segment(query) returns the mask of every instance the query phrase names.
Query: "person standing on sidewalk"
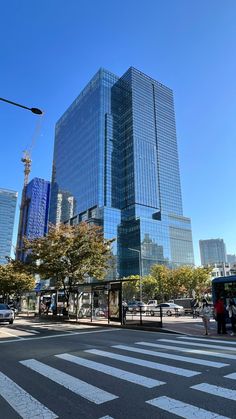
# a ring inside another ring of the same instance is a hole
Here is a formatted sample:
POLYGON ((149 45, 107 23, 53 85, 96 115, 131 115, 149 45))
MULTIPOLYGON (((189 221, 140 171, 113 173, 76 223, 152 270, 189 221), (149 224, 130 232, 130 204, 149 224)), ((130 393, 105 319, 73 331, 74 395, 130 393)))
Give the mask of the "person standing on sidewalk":
POLYGON ((224 297, 222 296, 218 298, 218 299, 214 305, 215 311, 215 315, 217 323, 217 330, 218 334, 226 334, 226 325, 225 314, 224 297))
POLYGON ((202 318, 203 323, 205 330, 205 335, 208 335, 209 333, 209 326, 210 328, 209 322, 210 324, 211 311, 210 307, 206 299, 204 298, 202 301, 202 303, 200 311, 200 315, 202 318))
POLYGON ((234 299, 231 296, 229 300, 229 301, 226 307, 226 309, 228 312, 229 317, 231 321, 232 329, 231 334, 229 335, 234 336, 236 330, 235 324, 236 322, 236 307, 234 299))

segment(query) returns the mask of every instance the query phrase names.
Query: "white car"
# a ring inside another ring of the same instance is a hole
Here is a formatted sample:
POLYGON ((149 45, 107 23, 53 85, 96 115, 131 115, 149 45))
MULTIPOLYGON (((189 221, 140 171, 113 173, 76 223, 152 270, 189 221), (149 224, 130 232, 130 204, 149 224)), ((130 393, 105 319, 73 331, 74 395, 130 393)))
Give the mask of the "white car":
POLYGON ((0 303, 0 322, 8 322, 9 324, 13 324, 14 318, 14 313, 9 307, 7 304, 0 303))
POLYGON ((154 317, 155 313, 160 312, 160 309, 162 309, 162 314, 165 315, 169 316, 176 315, 184 315, 185 313, 184 307, 173 303, 162 303, 158 305, 157 305, 154 307, 150 307, 150 315, 154 317))

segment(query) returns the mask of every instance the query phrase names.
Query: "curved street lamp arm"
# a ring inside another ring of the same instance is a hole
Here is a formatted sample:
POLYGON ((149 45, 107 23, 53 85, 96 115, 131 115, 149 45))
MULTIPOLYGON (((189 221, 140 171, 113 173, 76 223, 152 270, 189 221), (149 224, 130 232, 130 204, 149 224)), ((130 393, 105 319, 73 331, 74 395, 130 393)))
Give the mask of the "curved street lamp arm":
POLYGON ((0 101, 5 101, 3 102, 9 103, 16 106, 29 110, 33 113, 35 114, 42 115, 43 113, 44 112, 37 108, 30 108, 25 106, 9 100, 2 98, 0 98, 0 101))

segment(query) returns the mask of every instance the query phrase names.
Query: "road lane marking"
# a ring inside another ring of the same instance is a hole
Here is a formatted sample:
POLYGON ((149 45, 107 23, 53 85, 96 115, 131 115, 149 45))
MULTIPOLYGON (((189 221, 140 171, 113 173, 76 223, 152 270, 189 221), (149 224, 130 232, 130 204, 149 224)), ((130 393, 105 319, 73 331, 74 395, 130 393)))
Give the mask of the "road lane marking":
POLYGON ((96 404, 101 404, 114 399, 118 398, 118 397, 101 389, 81 380, 61 371, 33 359, 27 359, 29 360, 20 361, 21 364, 35 371, 56 383, 62 386, 80 396, 96 404))
MULTIPOLYGON (((222 343, 224 345, 232 345, 236 345, 236 341, 225 341, 217 339, 199 338, 184 336, 186 337, 180 336, 182 337, 177 337, 177 339, 191 340, 196 341, 194 340, 201 341, 216 343, 222 343)), ((236 346, 235 346, 235 350, 236 348, 236 346)))
POLYGON ((187 403, 174 399, 164 396, 147 401, 146 403, 159 408, 170 413, 183 418, 190 419, 197 419, 195 418, 204 419, 229 419, 229 418, 217 414, 187 403))
POLYGON ((103 373, 132 383, 140 385, 147 388, 151 388, 165 384, 165 382, 157 380, 140 375, 132 373, 110 366, 100 363, 68 354, 64 354, 54 355, 58 358, 69 361, 74 363, 103 373))
MULTIPOLYGON (((148 344, 156 347, 160 349, 166 349, 174 351, 190 353, 191 354, 197 354, 210 356, 223 358, 226 359, 231 359, 236 360, 236 356, 235 355, 227 354, 216 352, 207 351, 195 349, 185 348, 176 346, 172 346, 163 344, 156 344, 152 343, 154 344, 148 344)), ((138 342, 138 344, 144 344, 144 342, 138 342)))
POLYGON ((236 380, 236 373, 231 373, 229 374, 224 376, 225 378, 229 378, 235 380, 236 380))
POLYGON ((33 337, 29 337, 25 338, 16 336, 14 335, 19 340, 11 339, 3 341, 0 340, 0 344, 12 343, 16 343, 24 341, 25 342, 32 340, 52 339, 54 338, 63 337, 67 337, 79 335, 88 334, 98 333, 117 332, 121 331, 123 329, 105 329, 101 330, 95 330, 83 332, 71 332, 56 334, 47 336, 33 337))
MULTIPOLYGON (((214 362, 207 360, 181 356, 167 353, 158 352, 150 350, 146 350, 144 349, 131 347, 123 345, 115 345, 111 347, 113 347, 119 349, 125 350, 138 353, 164 358, 171 359, 184 362, 200 365, 203 365, 216 368, 221 368, 227 366, 229 366, 229 364, 222 363, 218 362, 214 362)), ((148 346, 152 346, 154 345, 148 343, 142 342, 137 342, 134 344, 139 344, 148 346)))
POLYGON ((51 411, 25 391, 7 376, 0 372, 0 394, 20 416, 24 419, 32 419, 37 417, 47 419, 55 419, 59 417, 51 411))
MULTIPOLYGON (((19 339, 20 339, 20 337, 12 333, 4 331, 3 332, 1 328, 0 330, 0 335, 2 333, 10 336, 15 337, 19 339)), ((14 330, 16 330, 15 328, 14 330)))
POLYGON ((231 400, 236 401, 236 390, 233 390, 226 388, 206 383, 202 383, 190 387, 190 388, 201 391, 205 393, 206 393, 231 400))
POLYGON ((33 330, 29 329, 13 329, 18 331, 21 332, 21 331, 26 332, 30 334, 38 334, 41 332, 31 329, 33 330))
POLYGON ((127 363, 134 364, 140 366, 166 372, 186 377, 190 377, 201 374, 200 372, 185 369, 171 366, 141 359, 139 358, 133 358, 128 356, 120 355, 115 353, 94 349, 90 349, 92 350, 85 350, 85 352, 91 353, 97 355, 107 357, 113 359, 122 361, 127 363))
MULTIPOLYGON (((189 342, 181 341, 177 341, 177 344, 186 345, 197 347, 205 347, 213 349, 223 349, 222 346, 216 345, 210 345, 206 343, 207 344, 201 343, 189 342)), ((158 341, 174 343, 176 343, 176 340, 164 339, 158 339, 158 341)), ((236 346, 235 348, 229 347, 227 347, 226 351, 235 351, 236 353, 236 346)))

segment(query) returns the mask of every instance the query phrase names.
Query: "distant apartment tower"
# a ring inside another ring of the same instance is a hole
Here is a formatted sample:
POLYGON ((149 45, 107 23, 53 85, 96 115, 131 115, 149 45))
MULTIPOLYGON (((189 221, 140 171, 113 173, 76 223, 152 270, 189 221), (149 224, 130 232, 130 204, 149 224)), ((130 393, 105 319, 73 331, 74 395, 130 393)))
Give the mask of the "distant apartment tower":
POLYGON ((139 259, 141 262, 143 275, 149 274, 152 264, 164 264, 171 267, 194 264, 191 225, 190 219, 183 216, 182 201, 175 122, 174 102, 172 90, 131 66, 121 78, 104 69, 100 69, 56 124, 50 206, 50 222, 55 223, 69 221, 72 225, 85 220, 102 226, 105 238, 115 238, 113 245, 113 253, 117 268, 115 276, 121 277, 140 273, 139 259))
POLYGON ((10 257, 11 253, 12 239, 14 224, 16 206, 17 198, 17 192, 5 189, 0 189, 0 264, 4 264, 7 263, 6 256, 10 257))
POLYGON ((214 264, 222 263, 226 263, 226 247, 223 239, 219 239, 200 240, 199 243, 200 250, 201 264, 204 266, 214 264))
POLYGON ((23 249, 23 241, 24 237, 28 239, 32 239, 44 236, 47 232, 48 220, 49 205, 50 189, 50 182, 40 178, 33 178, 25 187, 25 204, 23 208, 22 219, 22 226, 19 225, 20 236, 18 234, 17 253, 17 259, 24 260, 25 256, 23 249))

